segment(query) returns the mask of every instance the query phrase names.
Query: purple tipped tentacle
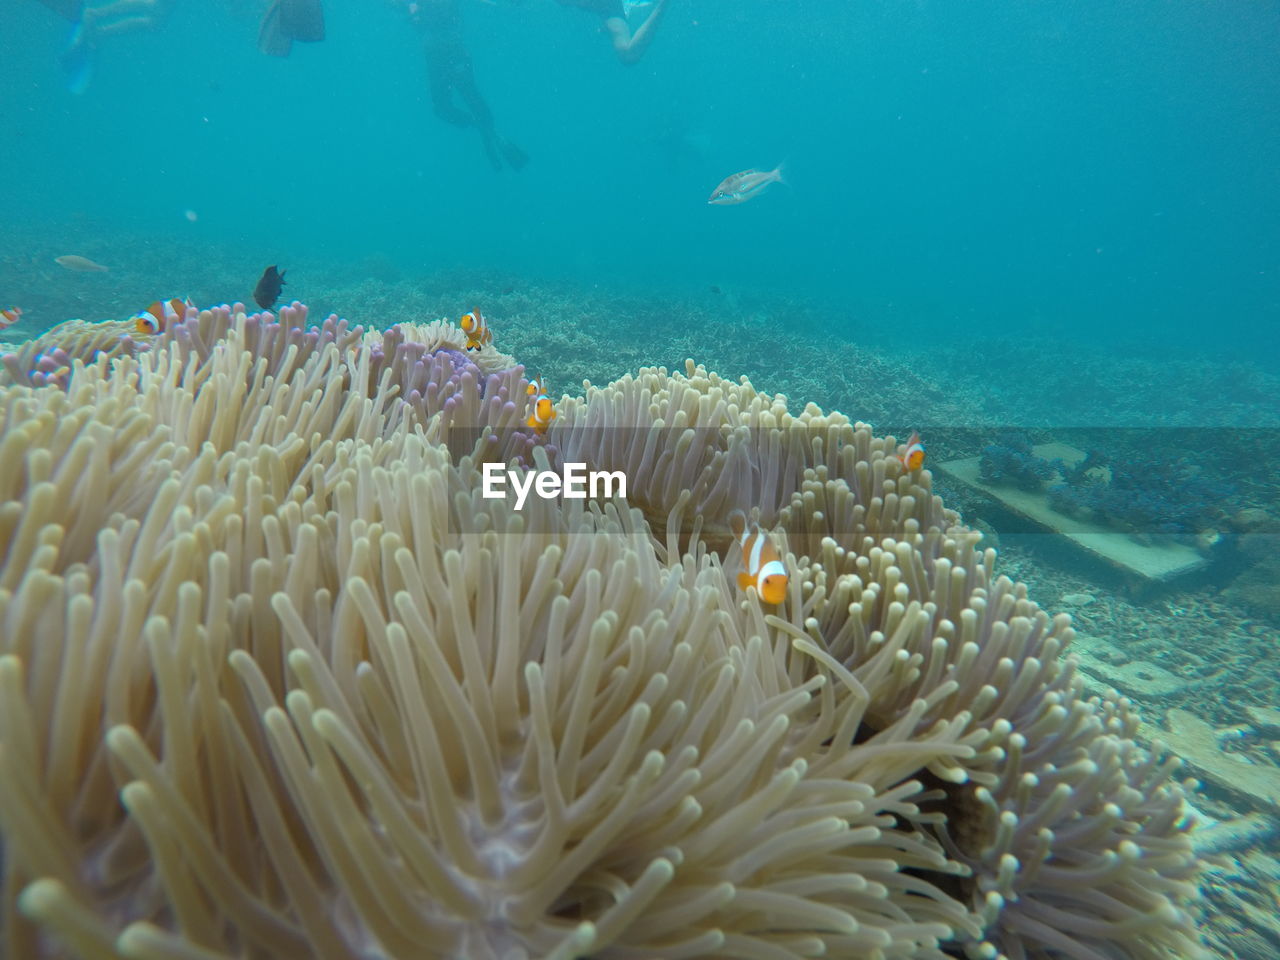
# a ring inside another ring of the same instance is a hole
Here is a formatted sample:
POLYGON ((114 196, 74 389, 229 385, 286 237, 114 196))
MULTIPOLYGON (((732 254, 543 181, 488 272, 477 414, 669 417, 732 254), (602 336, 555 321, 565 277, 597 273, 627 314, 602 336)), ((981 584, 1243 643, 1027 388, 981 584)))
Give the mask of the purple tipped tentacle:
POLYGON ((299 301, 294 300, 289 305, 279 307, 279 321, 285 328, 305 328, 308 314, 308 308, 299 301))
POLYGON ((32 385, 30 373, 22 367, 18 353, 6 353, 0 356, 0 363, 16 383, 28 386, 32 385))

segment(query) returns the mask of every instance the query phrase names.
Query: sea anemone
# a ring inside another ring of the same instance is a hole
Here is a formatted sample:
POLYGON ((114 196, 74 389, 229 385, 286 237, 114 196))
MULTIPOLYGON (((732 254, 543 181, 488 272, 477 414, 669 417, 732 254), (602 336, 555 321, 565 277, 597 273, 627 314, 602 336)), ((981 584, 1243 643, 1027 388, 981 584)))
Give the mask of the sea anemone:
POLYGON ((785 401, 688 365, 684 375, 651 369, 565 402, 545 439, 526 431, 523 371, 456 361, 456 345, 358 331, 333 318, 313 329, 224 309, 193 314, 144 349, 86 356, 68 341, 69 376, 44 386, 0 373, 0 837, 4 871, 0 952, 12 957, 155 958, 619 957, 1148 958, 1195 955, 1195 875, 1173 766, 1134 743, 1135 721, 1123 700, 1085 700, 1069 659, 1069 618, 1042 612, 932 492, 928 471, 904 472, 893 439, 812 406, 792 415, 785 401), (628 501, 532 500, 521 510, 480 494, 483 461, 519 459, 543 470, 569 460, 628 472, 628 501), (792 575, 785 603, 768 608, 726 576, 727 513, 745 507, 774 531, 792 575), (466 428, 478 438, 466 451, 445 443, 447 431, 466 428))

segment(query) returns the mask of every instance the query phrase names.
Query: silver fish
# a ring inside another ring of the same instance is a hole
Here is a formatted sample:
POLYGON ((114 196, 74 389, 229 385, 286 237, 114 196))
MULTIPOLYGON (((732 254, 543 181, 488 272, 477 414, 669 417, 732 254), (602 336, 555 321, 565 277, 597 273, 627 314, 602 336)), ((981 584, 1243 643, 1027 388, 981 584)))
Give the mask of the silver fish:
POLYGON ((782 182, 782 165, 771 171, 763 172, 751 169, 737 173, 725 178, 715 189, 708 200, 708 204, 725 205, 741 203, 756 197, 772 183, 782 182))
POLYGON ((106 272, 108 268, 84 257, 76 255, 65 255, 54 258, 55 262, 67 270, 74 272, 106 272))

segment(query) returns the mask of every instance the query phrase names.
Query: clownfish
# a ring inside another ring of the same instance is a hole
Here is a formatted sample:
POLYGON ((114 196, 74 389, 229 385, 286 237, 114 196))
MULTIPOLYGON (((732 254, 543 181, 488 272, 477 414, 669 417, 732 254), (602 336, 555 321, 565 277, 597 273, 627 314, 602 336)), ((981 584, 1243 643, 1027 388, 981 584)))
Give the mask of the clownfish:
POLYGON ((742 549, 742 570, 738 575, 738 587, 744 591, 753 585, 763 602, 773 605, 782 603, 786 595, 788 576, 777 549, 767 534, 760 530, 758 523, 751 523, 748 528, 746 514, 736 509, 729 517, 730 528, 742 549))
POLYGON ((546 390, 541 375, 528 383, 528 396, 534 397, 532 411, 527 420, 527 425, 535 430, 539 435, 544 434, 557 415, 552 402, 546 390))
POLYGON ((147 308, 134 316, 137 332, 146 335, 155 335, 161 333, 173 322, 183 319, 188 308, 195 308, 190 299, 173 298, 167 301, 156 301, 147 308))
POLYGON ((477 307, 460 319, 460 325, 467 338, 466 351, 480 350, 483 346, 492 342, 492 334, 486 321, 477 307))
POLYGON ((925 459, 925 448, 919 437, 918 431, 914 431, 907 442, 905 451, 898 455, 898 459, 907 470, 915 471, 921 468, 925 459))
POLYGON ((18 307, 14 306, 9 308, 0 310, 0 330, 18 321, 23 311, 18 307))

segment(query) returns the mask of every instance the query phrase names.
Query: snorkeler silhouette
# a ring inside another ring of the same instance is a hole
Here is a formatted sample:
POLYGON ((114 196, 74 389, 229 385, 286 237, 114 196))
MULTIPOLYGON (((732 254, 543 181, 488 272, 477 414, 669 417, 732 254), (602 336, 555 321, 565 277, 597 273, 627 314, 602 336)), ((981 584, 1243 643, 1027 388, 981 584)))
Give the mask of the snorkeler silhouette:
POLYGON ((457 0, 419 0, 407 4, 411 20, 422 36, 433 110, 436 116, 448 123, 461 127, 474 126, 480 134, 486 154, 494 170, 502 170, 504 163, 517 172, 527 164, 529 158, 520 148, 497 133, 492 114, 475 81, 471 59, 463 39, 461 14, 457 0))
MULTIPOLYGON (((38 0, 74 24, 66 49, 60 57, 72 93, 84 93, 92 76, 94 51, 104 37, 158 28, 167 17, 173 0, 109 0, 103 3, 91 3, 84 0, 38 0)), ((324 22, 322 0, 272 0, 262 21, 258 43, 263 52, 275 56, 288 56, 293 41, 312 42, 324 39, 324 22)))

